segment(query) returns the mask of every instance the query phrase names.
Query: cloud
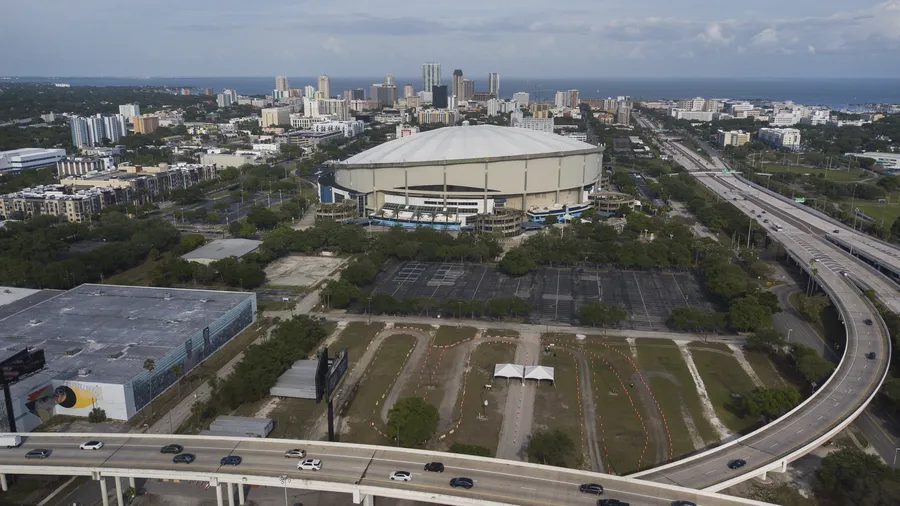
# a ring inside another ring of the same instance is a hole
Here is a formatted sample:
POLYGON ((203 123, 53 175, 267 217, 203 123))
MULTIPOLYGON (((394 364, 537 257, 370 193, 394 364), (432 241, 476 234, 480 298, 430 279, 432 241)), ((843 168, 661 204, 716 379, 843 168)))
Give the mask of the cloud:
POLYGON ((807 49, 808 53, 812 54, 816 54, 816 50, 814 46, 812 45, 808 45, 807 49))
POLYGON ((732 37, 725 37, 723 31, 722 26, 723 25, 717 22, 713 22, 708 24, 703 32, 697 35, 698 39, 707 43, 708 44, 718 44, 727 45, 732 41, 732 37))
POLYGON ((771 27, 768 27, 756 34, 752 39, 752 44, 757 45, 773 45, 779 42, 777 30, 771 27))
POLYGON ((321 46, 324 50, 328 51, 333 53, 342 55, 346 53, 340 40, 334 37, 329 37, 322 41, 321 46))

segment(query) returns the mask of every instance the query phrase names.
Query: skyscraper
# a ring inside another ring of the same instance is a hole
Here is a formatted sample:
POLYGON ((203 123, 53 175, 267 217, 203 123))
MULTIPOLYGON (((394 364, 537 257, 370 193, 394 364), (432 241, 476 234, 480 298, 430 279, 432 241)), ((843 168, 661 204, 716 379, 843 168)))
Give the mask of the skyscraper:
POLYGON ((289 92, 289 85, 288 78, 284 76, 277 76, 275 82, 275 90, 285 92, 289 92))
POLYGON ((412 84, 405 84, 404 87, 404 92, 403 94, 404 98, 409 98, 415 96, 415 92, 412 84))
POLYGON ((422 73, 423 77, 423 85, 422 90, 426 92, 432 92, 432 87, 441 85, 442 78, 441 75, 441 63, 429 62, 424 64, 422 73))
POLYGON ((70 124, 73 144, 76 146, 95 146, 103 144, 103 140, 107 139, 112 142, 116 141, 126 134, 125 119, 123 115, 104 116, 97 114, 98 115, 87 117, 71 117, 70 124))
POLYGON ((474 95, 474 81, 470 79, 463 79, 463 88, 462 99, 466 101, 471 100, 474 95))
POLYGON ((448 102, 448 91, 446 85, 435 85, 432 89, 432 104, 435 109, 447 109, 449 105, 448 102))
POLYGON ((304 92, 303 97, 315 98, 316 89, 312 86, 307 84, 304 88, 304 92))
POLYGON ((499 94, 500 78, 499 73, 489 73, 488 80, 488 85, 489 89, 488 91, 493 94, 497 98, 499 98, 499 94))
POLYGON ((395 80, 393 75, 387 74, 385 77, 384 81, 384 85, 387 86, 395 86, 396 84, 395 80))
POLYGON ((90 145, 90 139, 87 128, 87 122, 85 118, 76 116, 70 119, 70 125, 72 136, 72 142, 74 146, 78 147, 86 145, 90 145))
POLYGON ((318 77, 318 91, 322 93, 325 98, 330 98, 330 78, 326 75, 322 75, 318 77))
POLYGON ((128 120, 133 117, 141 115, 140 110, 139 104, 125 104, 119 106, 119 113, 123 116, 128 120))
POLYGON ((452 76, 451 87, 451 94, 457 102, 452 105, 455 106, 461 100, 464 92, 464 82, 463 71, 460 69, 455 69, 452 76))

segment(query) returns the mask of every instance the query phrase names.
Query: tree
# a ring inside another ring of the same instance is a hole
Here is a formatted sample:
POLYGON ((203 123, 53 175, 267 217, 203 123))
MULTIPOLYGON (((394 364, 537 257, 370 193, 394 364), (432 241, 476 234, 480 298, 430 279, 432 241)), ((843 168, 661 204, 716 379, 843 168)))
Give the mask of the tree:
POLYGON ((250 237, 252 235, 256 232, 256 227, 249 223, 243 220, 234 221, 229 224, 229 231, 233 237, 242 238, 250 237))
POLYGON ((534 260, 527 250, 521 247, 516 247, 506 253, 499 263, 499 267, 502 272, 514 276, 521 276, 535 270, 537 266, 534 260))
POLYGON ((129 502, 133 501, 137 494, 137 490, 133 487, 129 487, 125 489, 124 494, 126 498, 127 498, 129 502))
POLYGON ((178 396, 180 399, 180 382, 179 380, 182 374, 183 374, 184 368, 182 364, 174 364, 171 368, 171 370, 175 376, 177 388, 178 396))
POLYGON ((767 420, 773 419, 789 411, 796 406, 800 402, 801 396, 799 392, 792 387, 787 387, 783 388, 757 388, 748 394, 742 395, 738 402, 738 410, 743 417, 751 417, 753 418, 762 417, 767 420))
POLYGON ((826 295, 822 294, 817 294, 810 296, 803 294, 798 294, 797 299, 797 310, 809 320, 814 323, 821 324, 822 320, 822 311, 830 305, 830 301, 826 295))
POLYGON ((359 288, 345 280, 341 279, 339 280, 329 280, 320 293, 320 301, 325 304, 328 308, 345 308, 360 297, 361 293, 359 288))
POLYGON ((886 506, 900 504, 900 487, 898 483, 900 473, 884 464, 877 455, 871 455, 855 448, 843 448, 832 452, 822 459, 816 474, 814 485, 814 492, 820 503, 829 506, 886 506))
POLYGON ((546 465, 550 465, 560 467, 567 467, 569 457, 571 457, 575 449, 575 445, 570 436, 561 430, 557 429, 550 431, 540 431, 533 433, 529 442, 526 452, 530 461, 546 465))
POLYGON ((437 408, 420 397, 408 397, 398 400, 388 412, 388 424, 387 431, 396 437, 400 446, 411 447, 417 447, 428 441, 435 433, 440 416, 437 408))
POLYGON ((769 308, 759 303, 758 298, 754 295, 748 295, 732 302, 728 313, 729 323, 732 328, 739 331, 753 330, 766 327, 771 324, 771 312, 769 308))
POLYGON ((549 226, 550 225, 554 225, 558 223, 559 221, 558 217, 555 215, 548 215, 545 219, 545 224, 549 226))
POLYGON ((835 368, 833 363, 819 356, 816 351, 812 348, 799 343, 792 344, 791 356, 792 360, 798 371, 805 379, 811 383, 819 383, 831 375, 835 368))
POLYGON ((191 187, 175 189, 171 193, 171 199, 182 205, 189 205, 201 201, 204 195, 201 187, 197 186, 189 186, 191 187))
POLYGON ((89 423, 100 423, 104 422, 108 419, 105 410, 98 407, 94 407, 89 413, 88 418, 89 423))
POLYGON ((256 227, 256 228, 265 230, 274 228, 279 223, 278 216, 271 210, 262 206, 254 206, 246 217, 246 221, 256 227))
POLYGON ((350 264, 341 274, 341 278, 355 285, 360 287, 368 285, 374 281, 379 269, 371 259, 364 257, 350 264))
POLYGON ((146 359, 143 364, 143 368, 149 372, 152 372, 155 368, 155 361, 152 359, 146 359))
POLYGON ((231 206, 230 202, 226 199, 220 199, 222 200, 218 200, 213 204, 213 208, 219 211, 223 211, 230 208, 231 206))
POLYGON ((767 353, 774 353, 785 344, 785 339, 778 331, 773 328, 765 328, 759 329, 748 337, 745 344, 746 350, 761 351, 767 353))

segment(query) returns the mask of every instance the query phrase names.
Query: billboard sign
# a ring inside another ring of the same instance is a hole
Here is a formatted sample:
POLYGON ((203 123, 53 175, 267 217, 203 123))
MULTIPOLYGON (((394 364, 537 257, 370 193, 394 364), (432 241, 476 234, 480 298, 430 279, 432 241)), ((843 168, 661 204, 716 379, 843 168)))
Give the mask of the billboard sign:
POLYGON ((347 348, 342 348, 332 360, 325 381, 325 396, 330 399, 333 393, 337 388, 347 371, 348 367, 348 352, 347 348))

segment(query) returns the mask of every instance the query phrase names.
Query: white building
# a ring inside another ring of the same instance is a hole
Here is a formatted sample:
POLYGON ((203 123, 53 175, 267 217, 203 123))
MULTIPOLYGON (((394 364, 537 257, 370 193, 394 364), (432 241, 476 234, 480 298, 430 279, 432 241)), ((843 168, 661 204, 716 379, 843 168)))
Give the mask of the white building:
POLYGON ((851 156, 876 160, 875 161, 875 166, 885 171, 893 173, 900 171, 900 154, 896 153, 872 152, 865 152, 863 153, 849 153, 845 156, 851 156))
POLYGON ((85 146, 94 146, 103 144, 104 139, 114 142, 126 134, 125 117, 121 115, 105 116, 98 114, 96 116, 84 117, 75 116, 71 118, 70 123, 73 144, 78 147, 85 146))
POLYGON ((488 91, 493 94, 495 98, 499 98, 500 81, 500 77, 499 73, 489 73, 488 78, 488 91))
POLYGON ((760 128, 758 135, 759 140, 765 143, 775 147, 783 148, 795 151, 800 149, 801 139, 801 134, 798 129, 788 128, 760 128))
POLYGON ((396 127, 396 137, 397 139, 410 136, 419 133, 419 128, 416 126, 403 125, 399 124, 396 127))
POLYGON ((15 171, 37 168, 55 164, 58 161, 66 157, 66 149, 23 148, 19 149, 6 151, 0 151, 0 172, 15 171))
POLYGON ((520 128, 550 133, 553 133, 554 129, 554 118, 533 118, 535 117, 520 118, 514 115, 514 119, 511 119, 511 126, 515 128, 520 128))
POLYGON ((119 114, 125 117, 129 123, 133 117, 141 115, 140 108, 139 104, 125 104, 119 106, 119 114))
POLYGON ((703 111, 706 104, 706 99, 700 97, 696 97, 691 99, 680 100, 677 105, 677 108, 687 111, 703 111))
POLYGON ((512 95, 512 100, 518 104, 519 107, 528 107, 529 103, 529 93, 525 92, 518 92, 512 95))
POLYGON ((260 126, 264 128, 272 126, 287 125, 291 123, 290 114, 291 116, 291 107, 275 107, 271 108, 262 109, 260 121, 260 126))
POLYGON ((487 116, 492 117, 499 115, 501 106, 501 101, 495 98, 491 99, 486 102, 487 116))
POLYGON ((330 98, 330 80, 329 76, 325 75, 318 76, 318 90, 323 98, 330 98))
POLYGON ((727 146, 742 146, 750 141, 750 133, 739 130, 725 131, 719 130, 717 134, 717 140, 719 145, 724 147, 727 146))
POLYGON ((682 119, 690 121, 710 122, 713 118, 713 112, 705 111, 692 111, 669 107, 669 115, 677 119, 682 119))
POLYGON ((315 132, 323 132, 325 133, 338 131, 342 133, 345 138, 352 138, 361 134, 365 129, 365 125, 363 121, 359 120, 351 120, 347 121, 329 121, 314 123, 310 129, 315 132))
POLYGON ((441 85, 442 80, 440 63, 432 62, 427 62, 423 64, 422 72, 423 80, 423 86, 422 90, 427 93, 431 93, 433 87, 441 85))

